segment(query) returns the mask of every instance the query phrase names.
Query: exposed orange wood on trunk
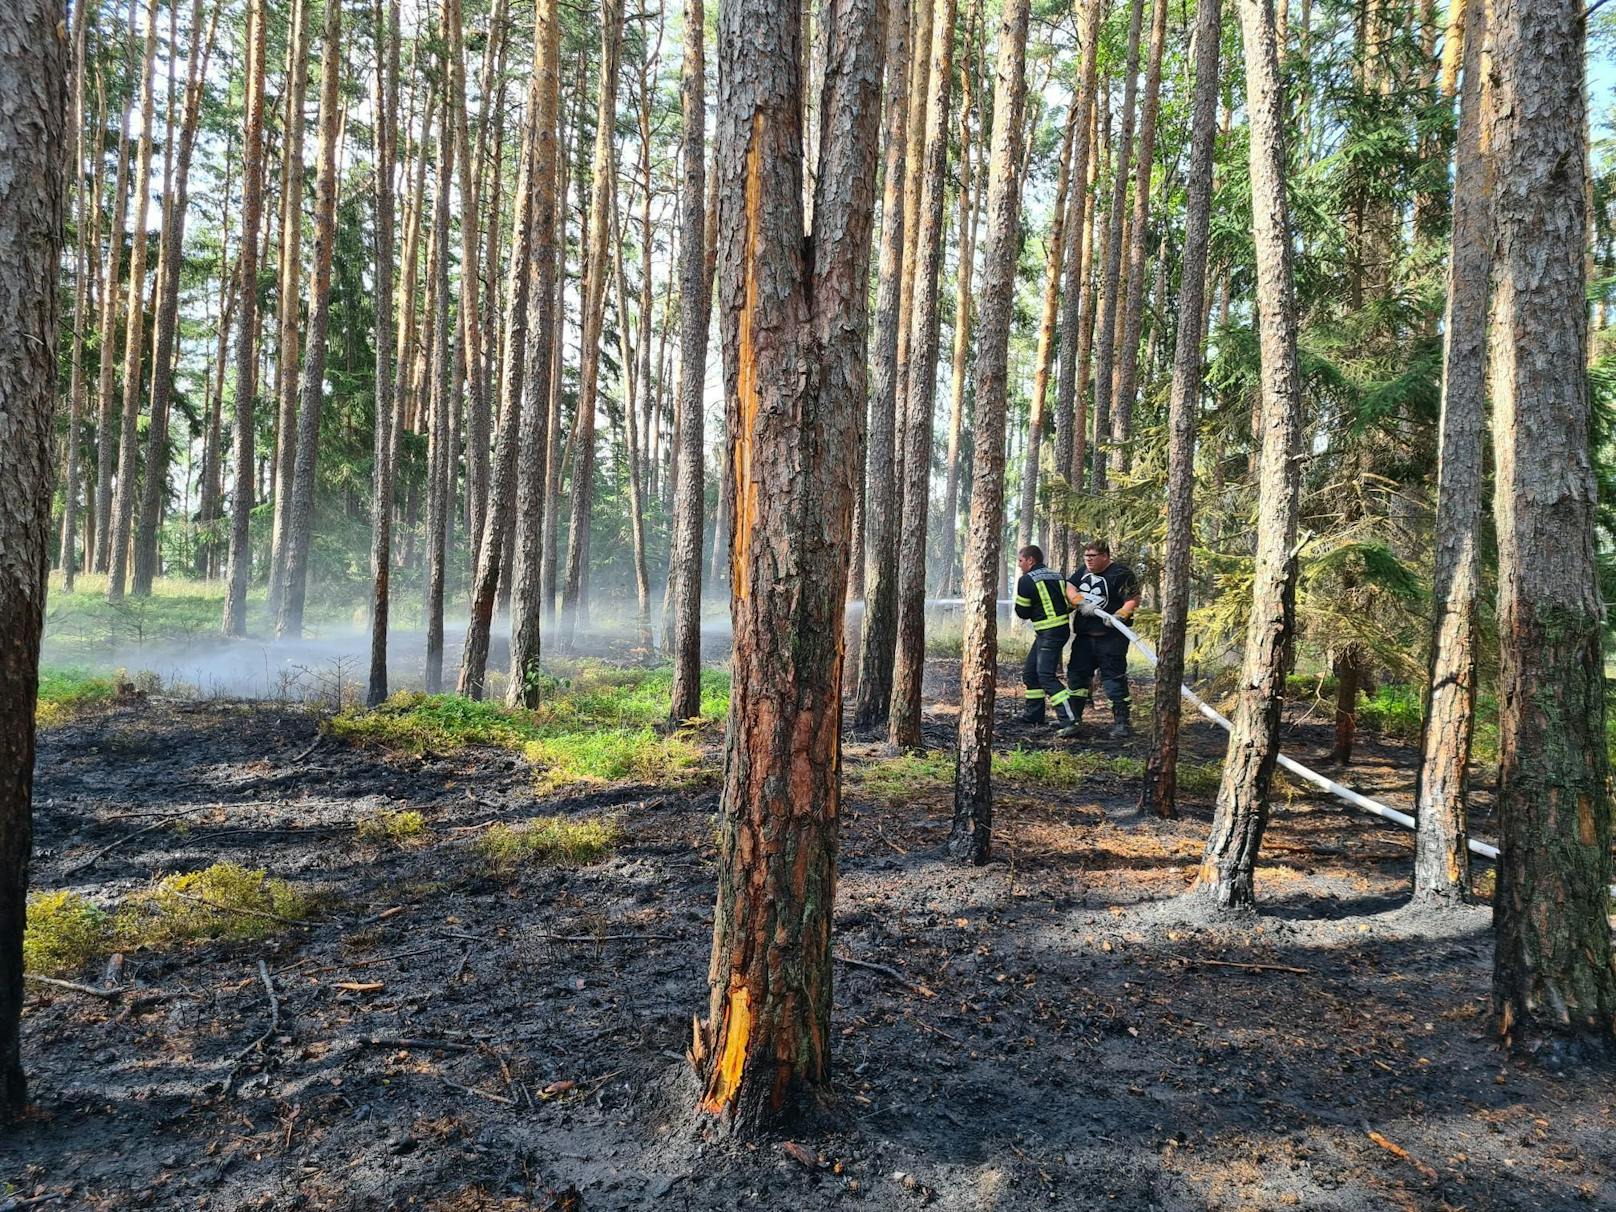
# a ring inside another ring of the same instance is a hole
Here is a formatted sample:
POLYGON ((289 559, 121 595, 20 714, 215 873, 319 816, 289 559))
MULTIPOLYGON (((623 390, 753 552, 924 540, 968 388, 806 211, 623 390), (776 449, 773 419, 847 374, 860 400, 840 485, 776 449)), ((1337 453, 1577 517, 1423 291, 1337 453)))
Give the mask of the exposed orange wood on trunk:
POLYGON ((752 474, 754 427, 759 405, 753 320, 757 304, 756 255, 760 224, 761 200, 760 152, 764 118, 762 111, 755 112, 748 149, 745 194, 745 229, 743 245, 744 283, 744 305, 739 321, 737 388, 739 420, 733 439, 736 515, 732 532, 732 592, 738 602, 749 598, 750 576, 749 572, 751 533, 758 511, 758 486, 752 474))
POLYGON ((714 1114, 720 1114, 732 1099, 741 1082, 751 1025, 750 997, 748 989, 743 985, 732 989, 722 1028, 723 1032, 722 1053, 707 1094, 701 1105, 703 1109, 714 1114))

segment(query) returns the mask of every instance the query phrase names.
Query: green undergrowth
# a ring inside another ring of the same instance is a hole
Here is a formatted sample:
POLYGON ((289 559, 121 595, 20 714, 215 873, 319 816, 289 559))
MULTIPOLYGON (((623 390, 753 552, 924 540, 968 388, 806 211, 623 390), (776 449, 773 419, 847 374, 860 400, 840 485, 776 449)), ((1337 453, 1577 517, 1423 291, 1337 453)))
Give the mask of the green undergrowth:
MULTIPOLYGON (((1127 755, 1112 755, 1092 750, 1016 749, 993 754, 993 777, 1004 782, 1054 788, 1072 788, 1089 779, 1136 780, 1144 775, 1144 761, 1127 755)), ((953 783, 955 755, 944 751, 930 751, 867 763, 850 769, 850 779, 859 792, 889 802, 898 802, 919 792, 934 792, 953 783)), ((1221 762, 1185 762, 1178 763, 1178 792, 1192 797, 1215 794, 1221 775, 1221 762)))
MULTIPOLYGON (((659 785, 677 784, 695 776, 700 764, 700 751, 684 730, 666 736, 656 727, 666 720, 670 704, 671 670, 620 669, 586 664, 566 680, 549 682, 539 708, 529 711, 448 695, 396 694, 374 711, 347 710, 338 714, 328 723, 332 734, 347 739, 420 753, 447 753, 473 746, 494 747, 521 754, 534 768, 537 789, 547 791, 570 785, 628 780, 659 785)), ((720 720, 728 710, 729 678, 722 670, 705 670, 702 681, 702 720, 720 720)))
POLYGON ((622 830, 614 819, 607 817, 569 818, 543 815, 515 824, 496 823, 478 838, 472 848, 496 873, 509 873, 523 865, 585 866, 610 854, 623 837, 622 830))
POLYGON ((113 678, 99 675, 77 668, 42 667, 40 671, 36 718, 38 727, 47 728, 59 726, 116 698, 116 682, 113 678))
POLYGON ((323 898, 260 871, 222 862, 200 871, 170 875, 131 896, 110 912, 74 893, 63 891, 36 894, 29 899, 23 949, 25 970, 48 976, 63 976, 81 971, 92 961, 111 952, 200 940, 249 940, 268 937, 320 913, 323 898))
POLYGON ((433 839, 422 812, 413 809, 394 812, 382 812, 360 819, 357 824, 357 836, 362 841, 378 844, 390 843, 405 847, 424 845, 433 839))

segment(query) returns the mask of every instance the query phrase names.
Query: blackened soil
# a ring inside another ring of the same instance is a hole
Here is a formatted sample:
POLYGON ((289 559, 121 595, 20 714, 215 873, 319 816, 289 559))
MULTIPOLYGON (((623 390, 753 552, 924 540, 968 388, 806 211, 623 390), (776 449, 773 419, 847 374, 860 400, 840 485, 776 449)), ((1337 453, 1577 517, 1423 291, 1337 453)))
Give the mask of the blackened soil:
MULTIPOLYGON (((836 1103, 785 1138, 748 1149, 721 1140, 697 1114, 686 1054, 693 1014, 704 1012, 714 874, 713 783, 677 790, 622 786, 536 800, 524 763, 493 750, 420 758, 320 741, 316 716, 265 705, 150 702, 123 706, 45 734, 39 763, 35 887, 73 889, 106 905, 164 873, 233 860, 331 894, 325 917, 265 940, 128 954, 123 973, 142 993, 110 1002, 31 985, 23 1025, 35 1110, 0 1140, 1 1197, 53 1208, 688 1208, 1547 1209, 1616 1206, 1616 1110, 1610 1069, 1507 1063, 1488 1036, 1489 910, 1415 916, 1405 906, 1412 847, 1407 834, 1294 789, 1277 803, 1260 873, 1261 915, 1212 924, 1182 908, 1211 809, 1191 797, 1179 822, 1138 816, 1135 781, 1098 775, 1074 787, 1001 787, 995 862, 972 870, 937 857, 951 813, 948 788, 922 784, 893 804, 851 792, 844 813, 836 930, 836 1103), (580 870, 492 874, 471 845, 491 821, 615 810, 627 837, 614 857, 580 870), (434 838, 416 849, 360 842, 354 825, 375 812, 409 807, 425 814, 434 838), (280 1022, 272 1023, 258 962, 271 974, 280 1022)), ((1350 777, 1399 804, 1410 798, 1410 753, 1371 742, 1350 777)), ((1016 678, 1005 678, 1000 744, 1051 745, 1049 731, 1019 726, 1016 678)), ((938 666, 926 736, 951 745, 953 688, 938 666)), ((1328 741, 1322 722, 1294 719, 1286 746, 1305 762, 1328 741)), ((849 737, 849 769, 882 756, 880 743, 849 737)), ((1218 736, 1192 724, 1192 756, 1218 756, 1218 736)), ((1141 757, 1140 740, 1098 746, 1141 757)))

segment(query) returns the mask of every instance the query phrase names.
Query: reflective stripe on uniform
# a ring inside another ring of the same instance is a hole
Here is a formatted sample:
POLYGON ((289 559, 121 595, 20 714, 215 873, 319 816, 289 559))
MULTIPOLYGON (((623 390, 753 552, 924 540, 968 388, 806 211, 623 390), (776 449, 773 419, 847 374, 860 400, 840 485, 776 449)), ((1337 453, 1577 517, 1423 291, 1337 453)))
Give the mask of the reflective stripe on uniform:
POLYGON ((1042 689, 1034 689, 1030 688, 1025 691, 1025 698, 1029 700, 1037 700, 1046 698, 1046 692, 1042 689))
POLYGON ((1090 696, 1090 691, 1086 688, 1074 689, 1069 692, 1072 698, 1077 698, 1088 699, 1090 696))
POLYGON ((1030 608, 1033 604, 1030 598, 1017 594, 1014 599, 1014 605, 1025 608, 1030 608))
POLYGON ((1044 609, 1045 617, 1041 622, 1047 623, 1056 616, 1056 611, 1051 599, 1046 581, 1040 580, 1035 583, 1044 609))
POLYGON ((1068 690, 1062 690, 1051 696, 1050 701, 1051 705, 1058 707, 1072 697, 1072 692, 1068 690))
POLYGON ((1066 626, 1068 621, 1066 616, 1057 616, 1035 621, 1031 624, 1035 631, 1043 631, 1052 629, 1059 626, 1066 626))

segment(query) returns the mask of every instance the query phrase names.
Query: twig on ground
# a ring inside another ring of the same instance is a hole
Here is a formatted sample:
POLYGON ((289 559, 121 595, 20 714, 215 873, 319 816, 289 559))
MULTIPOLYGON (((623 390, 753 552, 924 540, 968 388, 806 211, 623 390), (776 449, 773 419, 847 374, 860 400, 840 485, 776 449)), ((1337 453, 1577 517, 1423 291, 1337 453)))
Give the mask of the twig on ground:
POLYGON ((212 806, 201 806, 165 817, 122 836, 110 844, 103 847, 78 864, 66 869, 65 875, 74 876, 91 868, 102 858, 113 851, 142 835, 164 827, 174 820, 203 811, 212 806))
POLYGON ((314 923, 299 919, 292 919, 267 911, 228 905, 213 901, 206 898, 168 889, 166 893, 183 900, 200 904, 219 911, 262 918, 297 927, 312 927, 314 923))
POLYGON ((481 1045, 414 1037, 376 1035, 360 1036, 358 1041, 361 1045, 410 1049, 435 1049, 449 1051, 474 1052, 479 1051, 481 1045))
POLYGON ((1188 963, 1248 970, 1273 972, 1304 975, 1313 975, 1315 971, 1309 968, 1281 965, 1228 961, 1199 957, 1183 957, 1188 963))
POLYGON ((910 979, 897 969, 884 964, 856 959, 844 953, 836 952, 833 957, 838 961, 854 967, 865 969, 885 976, 894 981, 925 997, 934 997, 933 992, 923 985, 910 979))
POLYGON ((456 1082, 440 1075, 440 1080, 448 1087, 498 1103, 512 1106, 516 1105, 517 1099, 456 1082))
POLYGON ((610 933, 597 935, 569 935, 531 934, 526 937, 536 940, 557 943, 586 943, 632 941, 679 941, 678 936, 661 934, 637 933, 610 933))
POLYGON ((1377 1131, 1365 1124, 1364 1128, 1369 1139, 1378 1146, 1414 1167, 1428 1182, 1436 1182, 1439 1176, 1434 1168, 1415 1157, 1407 1150, 1377 1131))
MULTIPOLYGON (((370 967, 392 960, 407 958, 441 950, 435 946, 421 947, 347 963, 333 963, 298 973, 302 976, 312 976, 329 972, 353 970, 370 967)), ((295 966, 279 970, 281 975, 296 971, 295 966)))
POLYGON ((270 1023, 263 1033, 234 1055, 230 1072, 226 1078, 222 1093, 229 1093, 241 1063, 248 1055, 267 1042, 271 1041, 280 1027, 280 1005, 270 973, 264 960, 261 957, 258 961, 258 971, 270 1004, 270 1023))
POLYGON ((106 1000, 116 1000, 132 990, 128 987, 120 987, 102 988, 50 977, 38 974, 25 972, 23 976, 25 980, 87 995, 106 1000))
POLYGON ((319 732, 312 743, 292 758, 292 762, 299 762, 305 759, 317 748, 323 743, 326 738, 325 733, 319 732))

